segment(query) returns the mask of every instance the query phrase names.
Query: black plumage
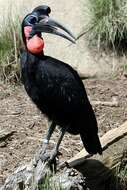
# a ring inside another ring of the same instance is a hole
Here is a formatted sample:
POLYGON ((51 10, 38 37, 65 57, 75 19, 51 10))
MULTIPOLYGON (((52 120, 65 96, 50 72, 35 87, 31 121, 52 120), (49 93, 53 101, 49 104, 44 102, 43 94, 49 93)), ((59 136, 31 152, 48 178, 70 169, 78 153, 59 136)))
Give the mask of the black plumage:
POLYGON ((67 131, 72 134, 80 134, 83 144, 87 151, 91 154, 102 153, 102 150, 98 136, 98 131, 96 118, 94 112, 90 103, 87 96, 86 91, 82 82, 78 74, 72 67, 65 63, 54 58, 44 55, 43 51, 37 54, 33 54, 26 48, 21 55, 21 65, 22 81, 29 96, 36 105, 48 118, 50 120, 54 122, 62 128, 66 128, 66 132, 67 131))

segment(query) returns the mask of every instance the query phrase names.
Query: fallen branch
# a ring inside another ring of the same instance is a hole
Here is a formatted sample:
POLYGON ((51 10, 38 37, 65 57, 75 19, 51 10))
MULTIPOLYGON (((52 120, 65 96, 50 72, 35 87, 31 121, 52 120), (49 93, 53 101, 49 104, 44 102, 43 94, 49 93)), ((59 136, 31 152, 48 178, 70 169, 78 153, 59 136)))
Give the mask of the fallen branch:
MULTIPOLYGON (((122 138, 127 135, 127 120, 126 122, 117 128, 113 129, 109 131, 100 138, 101 143, 103 150, 107 149, 108 147, 122 138)), ((68 159, 67 164, 71 167, 72 167, 78 164, 79 163, 83 162, 86 158, 90 157, 93 155, 89 155, 87 151, 84 149, 81 151, 75 156, 69 160, 68 159)))
POLYGON ((117 107, 119 106, 119 102, 117 101, 116 97, 113 97, 112 101, 91 101, 91 104, 95 106, 104 106, 117 107))

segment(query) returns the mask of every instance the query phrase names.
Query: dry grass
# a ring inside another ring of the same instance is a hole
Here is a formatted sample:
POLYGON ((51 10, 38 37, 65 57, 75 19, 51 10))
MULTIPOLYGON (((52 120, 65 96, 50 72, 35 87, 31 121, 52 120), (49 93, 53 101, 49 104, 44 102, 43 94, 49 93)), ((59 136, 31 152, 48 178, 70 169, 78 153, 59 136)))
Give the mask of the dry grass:
MULTIPOLYGON (((27 11, 28 3, 24 3, 24 1, 18 2, 8 1, 8 5, 6 3, 2 2, 0 2, 3 6, 3 13, 4 17, 3 18, 1 14, 0 36, 0 80, 1 80, 8 83, 9 82, 13 83, 21 81, 20 80, 20 70, 19 63, 20 49, 22 45, 21 26, 21 19, 23 18, 27 11)), ((31 7, 32 5, 32 0, 31 2, 31 7)))
POLYGON ((19 67, 19 51, 22 43, 21 36, 21 23, 20 19, 18 15, 12 16, 12 14, 11 10, 10 10, 4 19, 1 25, 0 26, 0 48, 0 78, 6 82, 15 82, 19 81, 20 76, 19 67))

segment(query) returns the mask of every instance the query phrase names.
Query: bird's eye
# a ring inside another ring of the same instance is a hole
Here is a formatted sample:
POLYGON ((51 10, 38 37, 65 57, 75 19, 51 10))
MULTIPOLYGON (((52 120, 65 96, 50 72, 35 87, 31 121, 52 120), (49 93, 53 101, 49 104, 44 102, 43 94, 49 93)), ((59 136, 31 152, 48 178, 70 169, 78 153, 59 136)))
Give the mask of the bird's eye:
POLYGON ((34 24, 38 22, 38 18, 34 15, 30 15, 26 18, 26 22, 29 24, 34 24))

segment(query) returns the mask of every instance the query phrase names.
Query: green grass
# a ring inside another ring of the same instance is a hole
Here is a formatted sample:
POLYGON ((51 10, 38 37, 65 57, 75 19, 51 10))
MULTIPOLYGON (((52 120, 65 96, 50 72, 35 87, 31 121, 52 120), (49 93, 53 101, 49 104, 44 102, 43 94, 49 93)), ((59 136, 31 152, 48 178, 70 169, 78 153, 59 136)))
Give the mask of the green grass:
POLYGON ((4 18, 4 20, 0 26, 0 79, 5 81, 6 82, 15 82, 19 81, 20 76, 19 67, 19 50, 21 47, 22 42, 21 37, 21 22, 19 17, 17 16, 13 19, 9 13, 8 13, 7 17, 4 18))
POLYGON ((52 190, 51 183, 50 179, 52 179, 48 176, 47 176, 44 181, 44 183, 39 186, 38 189, 39 190, 52 190))
POLYGON ((111 179, 109 183, 109 190, 111 189, 112 190, 127 190, 127 152, 124 150, 122 155, 121 156, 119 160, 119 154, 114 157, 114 165, 112 167, 113 176, 111 176, 111 179), (118 159, 117 157, 118 155, 118 159))
POLYGON ((127 64, 125 64, 122 66, 122 70, 125 76, 127 77, 127 64))
POLYGON ((117 171, 116 173, 119 178, 121 185, 122 183, 122 187, 123 189, 121 190, 126 190, 127 188, 127 153, 124 153, 122 158, 121 161, 120 165, 118 166, 117 171))
POLYGON ((115 50, 121 50, 121 46, 123 50, 124 49, 127 49, 127 1, 125 0, 89 0, 90 4, 89 8, 89 12, 90 20, 87 27, 87 35, 91 43, 97 46, 98 48, 103 47, 109 47, 114 49, 115 50))
POLYGON ((56 186, 54 182, 53 184, 53 181, 51 177, 47 175, 45 178, 44 182, 39 186, 37 190, 65 190, 59 186, 61 185, 56 186))

